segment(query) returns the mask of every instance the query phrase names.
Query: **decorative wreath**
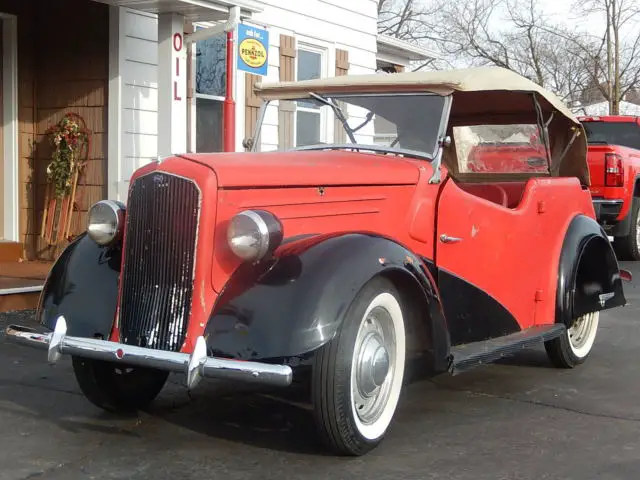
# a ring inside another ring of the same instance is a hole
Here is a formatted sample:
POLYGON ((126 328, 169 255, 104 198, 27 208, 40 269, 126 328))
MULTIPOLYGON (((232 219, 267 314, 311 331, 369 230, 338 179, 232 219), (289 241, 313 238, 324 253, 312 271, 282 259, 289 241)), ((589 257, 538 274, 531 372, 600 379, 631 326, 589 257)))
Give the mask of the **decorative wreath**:
POLYGON ((72 186, 75 173, 80 171, 84 167, 86 159, 80 158, 88 143, 89 132, 85 129, 83 119, 75 113, 67 113, 58 123, 50 127, 45 133, 49 137, 53 150, 52 158, 47 167, 47 178, 54 187, 55 197, 63 197, 69 193, 72 186))

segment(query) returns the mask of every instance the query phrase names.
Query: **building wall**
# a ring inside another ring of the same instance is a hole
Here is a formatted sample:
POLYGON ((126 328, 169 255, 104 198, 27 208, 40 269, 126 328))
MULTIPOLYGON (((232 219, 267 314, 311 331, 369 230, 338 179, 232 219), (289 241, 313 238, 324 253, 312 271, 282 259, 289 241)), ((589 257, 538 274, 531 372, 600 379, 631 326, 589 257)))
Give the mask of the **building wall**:
MULTIPOLYGON (((285 78, 281 75, 280 66, 282 59, 280 48, 281 35, 294 38, 294 48, 309 48, 324 52, 323 76, 334 76, 336 67, 336 50, 344 50, 348 52, 348 75, 374 73, 376 69, 377 37, 377 0, 308 0, 301 2, 294 0, 265 0, 265 10, 247 22, 258 27, 266 27, 269 31, 270 48, 268 76, 260 81, 278 81, 285 78)), ((278 147, 279 125, 283 116, 278 114, 278 107, 275 103, 267 109, 261 135, 261 148, 266 151, 278 147)), ((245 109, 238 107, 237 150, 242 150, 242 139, 252 132, 246 132, 245 109)), ((238 72, 237 97, 241 101, 247 96, 244 72, 238 72)), ((331 113, 323 126, 326 141, 330 141, 334 135, 334 124, 331 113)), ((359 118, 364 118, 361 112, 350 108, 347 115, 356 125, 359 118)), ((370 137, 370 133, 363 129, 359 137, 370 137)), ((362 138, 363 141, 370 143, 367 138, 362 138)))
MULTIPOLYGON (((129 9, 112 7, 110 40, 112 52, 110 62, 111 79, 109 89, 112 100, 109 123, 112 131, 121 132, 120 140, 112 135, 109 147, 109 197, 125 201, 130 176, 136 169, 154 159, 157 153, 158 74, 157 16, 129 9)), ((304 0, 267 0, 265 11, 246 23, 267 28, 270 33, 269 66, 268 80, 278 80, 280 76, 280 34, 294 38, 294 46, 306 45, 325 50, 323 76, 336 75, 336 50, 348 50, 349 74, 374 73, 376 68, 377 0, 304 0)), ((238 72, 234 87, 236 103, 236 150, 243 151, 242 141, 247 135, 245 118, 246 80, 244 72, 238 72)), ((270 111, 267 118, 271 125, 270 130, 277 136, 277 112, 270 111)), ((327 122, 328 131, 333 132, 333 122, 327 122)), ((266 143, 274 143, 274 138, 265 137, 266 143)), ((350 111, 350 117, 358 115, 350 111)))
POLYGON ((112 7, 110 42, 112 47, 110 63, 111 76, 110 90, 115 97, 114 111, 110 112, 110 123, 112 130, 120 132, 120 138, 112 137, 109 155, 109 196, 126 202, 129 179, 136 169, 157 157, 158 125, 158 37, 157 16, 131 9, 112 7))

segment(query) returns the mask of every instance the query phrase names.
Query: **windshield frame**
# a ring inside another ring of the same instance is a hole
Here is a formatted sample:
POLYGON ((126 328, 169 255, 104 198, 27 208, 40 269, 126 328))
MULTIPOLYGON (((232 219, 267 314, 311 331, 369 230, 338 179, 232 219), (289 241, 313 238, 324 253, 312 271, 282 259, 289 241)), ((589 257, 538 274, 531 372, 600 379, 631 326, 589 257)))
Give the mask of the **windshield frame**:
MULTIPOLYGON (((288 148, 282 151, 300 151, 323 150, 340 149, 367 150, 376 152, 406 156, 431 161, 434 165, 434 170, 439 170, 442 148, 445 138, 452 101, 452 95, 443 95, 428 91, 416 91, 412 92, 354 92, 344 92, 327 94, 323 92, 311 92, 326 98, 338 100, 347 97, 374 97, 378 96, 393 97, 416 96, 441 96, 444 100, 433 152, 419 152, 414 150, 358 143, 321 143, 288 148)), ((282 99, 270 99, 262 102, 253 134, 248 143, 251 152, 256 152, 259 145, 262 127, 267 107, 273 101, 282 99)), ((302 97, 294 99, 285 99, 293 102, 309 98, 302 97)))

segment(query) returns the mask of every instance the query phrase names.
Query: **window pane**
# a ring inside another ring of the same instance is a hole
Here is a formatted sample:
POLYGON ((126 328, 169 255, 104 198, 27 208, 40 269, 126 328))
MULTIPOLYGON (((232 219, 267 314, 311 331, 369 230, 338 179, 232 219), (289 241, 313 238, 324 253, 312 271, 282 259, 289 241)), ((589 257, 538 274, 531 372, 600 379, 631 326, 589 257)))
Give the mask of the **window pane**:
MULTIPOLYGON (((298 50, 297 55, 297 59, 298 63, 297 68, 297 80, 306 80, 320 78, 321 76, 322 57, 320 53, 311 52, 303 50, 298 50)), ((317 104, 312 101, 298 101, 297 104, 304 107, 311 108, 318 108, 317 104)))
POLYGON ((298 63, 297 80, 306 80, 320 78, 321 74, 321 54, 298 49, 298 63))
POLYGON ((313 112, 298 111, 296 115, 297 116, 296 123, 296 145, 299 146, 316 144, 320 142, 320 114, 313 112))
POLYGON ((224 96, 226 85, 225 79, 226 69, 226 35, 218 35, 205 40, 196 42, 196 69, 195 73, 196 93, 220 96, 224 96))
POLYGON ((222 102, 203 98, 196 98, 196 152, 222 152, 222 102))
POLYGON ((540 132, 537 125, 529 124, 510 124, 506 125, 487 125, 457 126, 453 127, 453 132, 458 162, 458 168, 461 173, 477 172, 516 173, 549 173, 546 149, 540 137, 540 132))

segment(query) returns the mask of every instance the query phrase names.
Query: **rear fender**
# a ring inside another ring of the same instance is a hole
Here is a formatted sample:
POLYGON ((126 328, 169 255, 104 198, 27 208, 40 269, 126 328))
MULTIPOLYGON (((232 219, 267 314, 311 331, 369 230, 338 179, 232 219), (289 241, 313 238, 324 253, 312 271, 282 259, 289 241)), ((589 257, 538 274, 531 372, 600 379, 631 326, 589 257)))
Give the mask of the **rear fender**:
POLYGON ((618 307, 626 304, 619 267, 615 254, 604 230, 595 220, 584 215, 577 215, 571 222, 565 236, 561 253, 558 274, 558 284, 556 302, 556 321, 561 322, 570 327, 575 319, 587 313, 618 307))
POLYGON ((413 309, 421 312, 421 321, 427 324, 426 334, 429 346, 424 347, 432 353, 434 369, 446 368, 450 342, 435 283, 423 262, 407 249, 392 240, 368 234, 350 234, 317 235, 288 242, 277 251, 275 257, 264 265, 243 264, 230 278, 217 301, 205 330, 209 355, 213 355, 246 360, 259 360, 303 356, 329 342, 339 330, 346 312, 355 296, 365 283, 377 275, 386 275, 399 286, 402 295, 418 294, 425 307, 413 309))
POLYGON ((114 321, 118 295, 118 284, 121 262, 121 249, 102 247, 88 237, 85 232, 72 242, 57 259, 52 268, 45 283, 40 299, 38 311, 38 320, 45 327, 52 330, 59 315, 63 315, 67 323, 67 334, 71 336, 108 339, 114 321))

